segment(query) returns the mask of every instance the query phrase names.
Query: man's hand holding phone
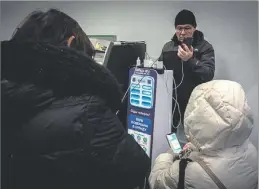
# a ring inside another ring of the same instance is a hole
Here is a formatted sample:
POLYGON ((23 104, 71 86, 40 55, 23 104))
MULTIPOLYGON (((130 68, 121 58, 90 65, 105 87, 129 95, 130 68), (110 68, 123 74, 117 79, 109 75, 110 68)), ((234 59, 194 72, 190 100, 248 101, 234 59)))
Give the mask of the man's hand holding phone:
POLYGON ((187 61, 193 57, 193 47, 191 46, 190 50, 186 44, 183 44, 182 47, 179 45, 178 50, 178 55, 183 61, 187 61))
POLYGON ((193 57, 193 51, 192 42, 192 38, 186 38, 182 43, 182 44, 178 46, 178 55, 183 61, 187 61, 193 57))

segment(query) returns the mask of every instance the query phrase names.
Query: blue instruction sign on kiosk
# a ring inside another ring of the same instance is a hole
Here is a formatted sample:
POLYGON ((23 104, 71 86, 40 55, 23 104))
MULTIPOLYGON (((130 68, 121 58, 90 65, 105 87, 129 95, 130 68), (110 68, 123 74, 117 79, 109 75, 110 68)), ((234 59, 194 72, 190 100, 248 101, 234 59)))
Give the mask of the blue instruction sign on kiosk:
POLYGON ((153 127, 154 121, 155 101, 157 74, 155 70, 142 68, 132 68, 129 73, 130 81, 129 85, 130 87, 128 105, 128 133, 131 134, 138 143, 144 150, 150 158, 151 156, 152 143, 153 127))

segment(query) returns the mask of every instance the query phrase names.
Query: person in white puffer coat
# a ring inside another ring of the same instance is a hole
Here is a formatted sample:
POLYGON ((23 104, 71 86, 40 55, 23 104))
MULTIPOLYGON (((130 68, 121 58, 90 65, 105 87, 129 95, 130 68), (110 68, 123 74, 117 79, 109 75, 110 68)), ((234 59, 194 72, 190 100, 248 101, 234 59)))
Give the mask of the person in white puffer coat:
MULTIPOLYGON (((228 189, 257 189, 258 178, 257 155, 257 151, 253 144, 248 140, 253 127, 253 120, 250 109, 248 105, 245 93, 241 85, 233 81, 221 80, 214 80, 200 85, 195 88, 192 93, 187 106, 184 117, 184 124, 185 133, 190 144, 194 146, 194 150, 189 156, 200 158, 211 170, 225 186, 228 189)), ((177 189, 179 174, 179 160, 175 160, 177 155, 169 152, 159 155, 155 161, 149 180, 151 188, 156 189, 177 189)), ((218 187, 212 179, 198 163, 194 161, 188 163, 185 172, 185 189, 218 189, 218 187)))

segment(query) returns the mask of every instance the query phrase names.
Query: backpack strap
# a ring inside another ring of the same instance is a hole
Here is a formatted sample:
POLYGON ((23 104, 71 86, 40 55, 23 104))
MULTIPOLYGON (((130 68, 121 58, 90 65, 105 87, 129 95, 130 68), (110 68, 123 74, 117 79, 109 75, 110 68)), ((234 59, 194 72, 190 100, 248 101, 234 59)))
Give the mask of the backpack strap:
POLYGON ((202 160, 199 159, 195 161, 198 163, 199 163, 199 164, 206 172, 218 187, 220 189, 227 189, 226 187, 220 180, 212 171, 202 160))
POLYGON ((188 158, 183 158, 185 159, 181 159, 179 163, 179 176, 178 185, 177 189, 185 189, 185 170, 187 166, 188 163, 192 161, 192 160, 188 158))
POLYGON ((189 157, 193 162, 197 162, 204 170, 209 176, 218 187, 220 189, 227 189, 227 188, 220 180, 212 171, 206 164, 199 156, 191 156, 189 157))

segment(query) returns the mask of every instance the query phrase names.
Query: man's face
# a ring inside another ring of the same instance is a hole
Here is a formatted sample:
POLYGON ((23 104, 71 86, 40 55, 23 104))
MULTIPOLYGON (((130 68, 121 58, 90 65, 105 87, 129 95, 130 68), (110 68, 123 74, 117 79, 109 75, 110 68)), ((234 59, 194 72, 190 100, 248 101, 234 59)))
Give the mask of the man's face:
POLYGON ((195 28, 191 25, 187 24, 185 25, 177 25, 176 28, 176 35, 179 41, 183 41, 183 39, 188 37, 192 37, 194 32, 197 29, 195 28))

